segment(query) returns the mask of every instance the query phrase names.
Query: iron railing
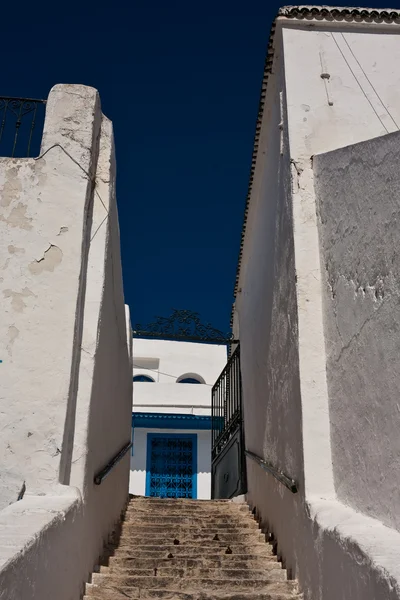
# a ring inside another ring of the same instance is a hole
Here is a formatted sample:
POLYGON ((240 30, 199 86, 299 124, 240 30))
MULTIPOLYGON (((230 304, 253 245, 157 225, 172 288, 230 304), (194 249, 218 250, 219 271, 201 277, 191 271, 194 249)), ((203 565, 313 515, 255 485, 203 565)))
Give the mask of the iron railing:
POLYGON ((172 314, 168 317, 156 317, 155 321, 146 325, 138 324, 134 328, 132 333, 134 338, 144 338, 165 340, 198 342, 212 344, 231 344, 235 342, 231 334, 227 334, 213 327, 208 323, 202 322, 198 313, 193 311, 173 309, 172 314))
POLYGON ((94 476, 94 481, 95 485, 100 485, 102 482, 108 475, 111 471, 122 459, 130 449, 132 446, 132 441, 124 446, 110 461, 105 467, 94 476))
POLYGON ((46 100, 25 98, 0 97, 0 155, 10 157, 29 157, 32 151, 38 155, 41 141, 41 135, 43 127, 46 100))
POLYGON ((294 494, 298 492, 298 485, 296 481, 288 476, 278 469, 263 459, 256 454, 248 450, 245 450, 245 455, 252 459, 254 461, 263 469, 270 474, 294 494))
POLYGON ((229 359, 227 364, 212 389, 212 455, 214 459, 217 456, 235 431, 242 423, 243 418, 242 413, 242 387, 240 365, 240 348, 238 345, 229 359))

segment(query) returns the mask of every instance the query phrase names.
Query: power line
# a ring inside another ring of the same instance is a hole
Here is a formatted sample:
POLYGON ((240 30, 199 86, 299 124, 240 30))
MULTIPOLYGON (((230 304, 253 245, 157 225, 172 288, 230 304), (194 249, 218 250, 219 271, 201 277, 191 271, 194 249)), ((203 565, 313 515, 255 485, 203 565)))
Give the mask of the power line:
POLYGON ((351 47, 348 42, 344 36, 343 32, 341 32, 342 37, 349 49, 352 55, 356 61, 363 73, 365 77, 371 86, 382 105, 385 109, 390 118, 391 118, 397 129, 399 129, 399 127, 391 114, 381 98, 377 91, 364 70, 359 61, 355 55, 351 47))
POLYGON ((371 101, 368 97, 366 93, 354 72, 351 67, 344 54, 332 32, 331 33, 332 39, 333 39, 341 54, 349 69, 364 95, 374 112, 387 133, 390 133, 373 105, 371 101))
MULTIPOLYGON (((143 367, 140 365, 133 364, 133 367, 136 368, 145 370, 164 375, 170 377, 175 378, 173 379, 177 380, 179 376, 174 375, 160 371, 156 369, 152 369, 144 367, 143 367)), ((213 385, 212 384, 208 384, 204 382, 202 385, 207 385, 205 386, 213 387, 213 385)))

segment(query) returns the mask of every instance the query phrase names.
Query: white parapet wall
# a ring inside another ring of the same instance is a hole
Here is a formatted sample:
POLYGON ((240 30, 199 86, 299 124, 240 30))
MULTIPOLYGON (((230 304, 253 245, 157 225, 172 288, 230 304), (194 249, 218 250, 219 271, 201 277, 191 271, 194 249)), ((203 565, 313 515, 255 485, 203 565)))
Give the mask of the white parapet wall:
POLYGON ((398 437, 396 433, 399 357, 397 272, 399 236, 395 224, 400 203, 396 172, 399 144, 400 103, 399 98, 400 15, 394 20, 373 16, 340 16, 340 9, 282 9, 269 49, 262 101, 264 109, 258 124, 256 150, 234 312, 234 332, 240 332, 246 448, 298 482, 298 494, 294 494, 253 460, 247 459, 248 499, 265 529, 274 535, 277 552, 291 576, 298 578, 305 600, 398 600, 400 596, 400 549, 398 483, 398 437))
POLYGON ((129 452, 100 485, 94 485, 94 477, 130 440, 132 384, 132 352, 129 313, 124 305, 115 190, 115 164, 112 125, 102 114, 97 90, 79 85, 58 85, 51 90, 48 100, 40 157, 33 159, 0 159, 0 290, 4 307, 0 320, 1 377, 0 408, 0 542, 0 598, 6 600, 77 599, 127 501, 129 472, 129 452))
POLYGON ((400 381, 400 292, 398 283, 400 274, 398 216, 400 212, 400 183, 398 173, 400 158, 400 133, 397 132, 316 156, 314 162, 322 261, 324 265, 323 300, 327 355, 327 369, 334 475, 338 497, 354 508, 400 531, 400 442, 398 438, 400 381))

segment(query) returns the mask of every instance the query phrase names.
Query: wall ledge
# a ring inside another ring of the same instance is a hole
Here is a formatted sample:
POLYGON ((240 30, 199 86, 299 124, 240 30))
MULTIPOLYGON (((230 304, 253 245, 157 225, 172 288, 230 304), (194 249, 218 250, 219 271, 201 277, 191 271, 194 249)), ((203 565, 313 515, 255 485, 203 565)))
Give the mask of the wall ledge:
POLYGON ((349 553, 358 564, 362 563, 379 572, 379 576, 383 576, 390 581, 392 587, 396 589, 400 597, 400 532, 386 526, 378 520, 360 513, 336 500, 310 499, 308 505, 310 518, 323 530, 335 539, 340 546, 342 551, 349 553))

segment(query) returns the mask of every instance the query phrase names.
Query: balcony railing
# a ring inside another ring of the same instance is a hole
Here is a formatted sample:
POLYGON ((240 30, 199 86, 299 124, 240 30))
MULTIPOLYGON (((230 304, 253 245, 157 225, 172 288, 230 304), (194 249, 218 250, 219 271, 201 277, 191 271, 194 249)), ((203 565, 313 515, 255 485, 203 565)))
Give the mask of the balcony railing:
POLYGON ((41 140, 44 121, 46 100, 25 98, 0 97, 0 156, 7 157, 27 157, 39 154, 41 140))
POLYGON ((212 389, 212 440, 213 458, 217 455, 233 433, 237 428, 242 426, 242 391, 240 367, 240 348, 238 345, 212 389))

